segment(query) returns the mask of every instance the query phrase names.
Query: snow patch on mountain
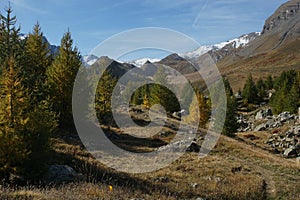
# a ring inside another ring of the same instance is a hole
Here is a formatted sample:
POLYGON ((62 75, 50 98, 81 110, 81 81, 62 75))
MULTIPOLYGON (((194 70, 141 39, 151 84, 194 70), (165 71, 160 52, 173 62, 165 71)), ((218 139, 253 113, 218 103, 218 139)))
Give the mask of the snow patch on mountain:
POLYGON ((256 38, 256 37, 260 35, 260 32, 256 32, 255 34, 247 34, 243 35, 238 38, 233 39, 226 42, 218 43, 220 44, 216 44, 213 46, 219 49, 221 49, 230 44, 233 45, 234 48, 244 47, 245 46, 250 42, 256 38))
POLYGON ((157 62, 158 62, 162 59, 154 58, 143 58, 139 59, 126 62, 133 65, 135 65, 136 67, 140 67, 142 66, 148 61, 152 63, 157 62))
POLYGON ((197 49, 193 51, 181 54, 178 55, 184 58, 193 58, 198 57, 208 52, 214 48, 214 45, 203 45, 205 46, 201 46, 197 49))
POLYGON ((84 66, 88 67, 94 64, 99 58, 96 56, 92 54, 90 55, 86 55, 82 57, 82 62, 84 66))
POLYGON ((216 44, 212 45, 205 45, 201 46, 195 50, 193 51, 180 54, 181 57, 188 58, 195 58, 200 56, 212 50, 219 50, 224 48, 230 46, 236 49, 238 48, 247 46, 249 42, 253 41, 256 38, 262 34, 259 32, 255 32, 253 33, 245 34, 237 38, 216 44))

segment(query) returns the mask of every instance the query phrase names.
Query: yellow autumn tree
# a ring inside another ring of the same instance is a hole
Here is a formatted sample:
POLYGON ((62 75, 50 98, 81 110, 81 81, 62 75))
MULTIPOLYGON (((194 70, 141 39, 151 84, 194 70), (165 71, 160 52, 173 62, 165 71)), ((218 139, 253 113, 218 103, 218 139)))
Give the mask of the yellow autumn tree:
POLYGON ((208 103, 206 99, 205 100, 205 96, 198 91, 197 90, 196 95, 195 94, 189 108, 189 113, 190 113, 187 120, 191 123, 199 122, 198 127, 199 127, 203 128, 207 122, 209 118, 210 108, 208 103))

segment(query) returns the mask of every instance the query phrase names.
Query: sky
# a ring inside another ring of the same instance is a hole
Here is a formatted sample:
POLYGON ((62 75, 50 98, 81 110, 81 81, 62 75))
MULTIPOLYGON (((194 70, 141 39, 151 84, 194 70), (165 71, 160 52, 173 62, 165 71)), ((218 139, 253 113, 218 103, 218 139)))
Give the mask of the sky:
MULTIPOLYGON (((121 32, 137 28, 150 27, 158 27, 175 30, 188 36, 197 41, 200 45, 209 44, 214 44, 232 39, 246 33, 257 31, 261 31, 265 20, 286 0, 117 0, 44 0, 10 0, 11 5, 21 27, 21 32, 25 33, 29 33, 36 22, 39 22, 45 35, 50 43, 55 45, 59 45, 62 35, 69 29, 71 32, 75 44, 79 49, 82 55, 88 54, 99 44, 108 38, 121 32)), ((144 53, 135 55, 147 57, 147 52, 150 57, 159 56, 160 51, 154 52, 150 52, 144 51, 144 53)), ((4 9, 8 6, 8 0, 0 0, 0 5, 1 13, 4 13, 4 9)))

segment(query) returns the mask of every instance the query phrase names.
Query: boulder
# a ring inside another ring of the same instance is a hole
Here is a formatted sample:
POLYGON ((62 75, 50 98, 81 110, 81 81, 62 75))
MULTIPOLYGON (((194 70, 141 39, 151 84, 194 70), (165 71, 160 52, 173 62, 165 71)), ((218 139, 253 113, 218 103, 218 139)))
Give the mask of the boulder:
POLYGON ((253 130, 256 131, 261 131, 266 130, 266 123, 265 125, 264 123, 259 125, 253 130))
POLYGON ((256 120, 260 120, 264 118, 264 114, 263 110, 259 110, 261 111, 258 111, 255 117, 256 120))
POLYGON ((273 115, 272 112, 272 110, 270 109, 265 109, 267 110, 262 110, 258 111, 255 117, 256 120, 259 120, 264 119, 273 115))
POLYGON ((296 152, 294 148, 290 147, 291 148, 286 149, 283 154, 284 156, 289 157, 296 155, 296 152))
POLYGON ((51 165, 49 168, 48 176, 47 178, 49 182, 57 183, 61 183, 78 181, 83 179, 83 177, 82 175, 77 173, 73 168, 67 165, 51 165))

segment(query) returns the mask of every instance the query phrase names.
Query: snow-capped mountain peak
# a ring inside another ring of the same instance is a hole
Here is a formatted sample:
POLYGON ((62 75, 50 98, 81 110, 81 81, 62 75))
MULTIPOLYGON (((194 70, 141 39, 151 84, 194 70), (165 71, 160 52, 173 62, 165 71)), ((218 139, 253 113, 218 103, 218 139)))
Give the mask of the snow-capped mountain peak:
POLYGON ((198 57, 208 52, 214 48, 214 45, 205 45, 201 46, 195 50, 193 51, 181 54, 178 55, 184 58, 193 58, 198 57))
POLYGON ((212 45, 218 49, 221 49, 230 44, 234 45, 234 48, 244 47, 245 46, 250 42, 256 38, 256 37, 260 35, 260 32, 254 32, 256 33, 245 34, 241 36, 238 38, 233 39, 226 42, 223 42, 218 44, 212 45))
POLYGON ((158 62, 162 59, 154 58, 142 58, 140 59, 129 61, 127 63, 135 65, 136 67, 140 67, 142 66, 148 61, 152 63, 157 62, 158 62))
POLYGON ((82 62, 84 66, 88 67, 94 64, 99 58, 96 56, 92 54, 90 55, 86 55, 82 57, 82 62))
POLYGON ((231 48, 238 49, 238 48, 247 46, 248 43, 252 41, 259 36, 260 36, 261 33, 259 32, 252 32, 254 33, 245 34, 237 38, 216 44, 212 45, 205 45, 201 46, 195 50, 190 52, 185 52, 187 53, 180 54, 180 56, 188 59, 191 58, 195 58, 200 56, 212 50, 219 50, 230 46, 231 48))

